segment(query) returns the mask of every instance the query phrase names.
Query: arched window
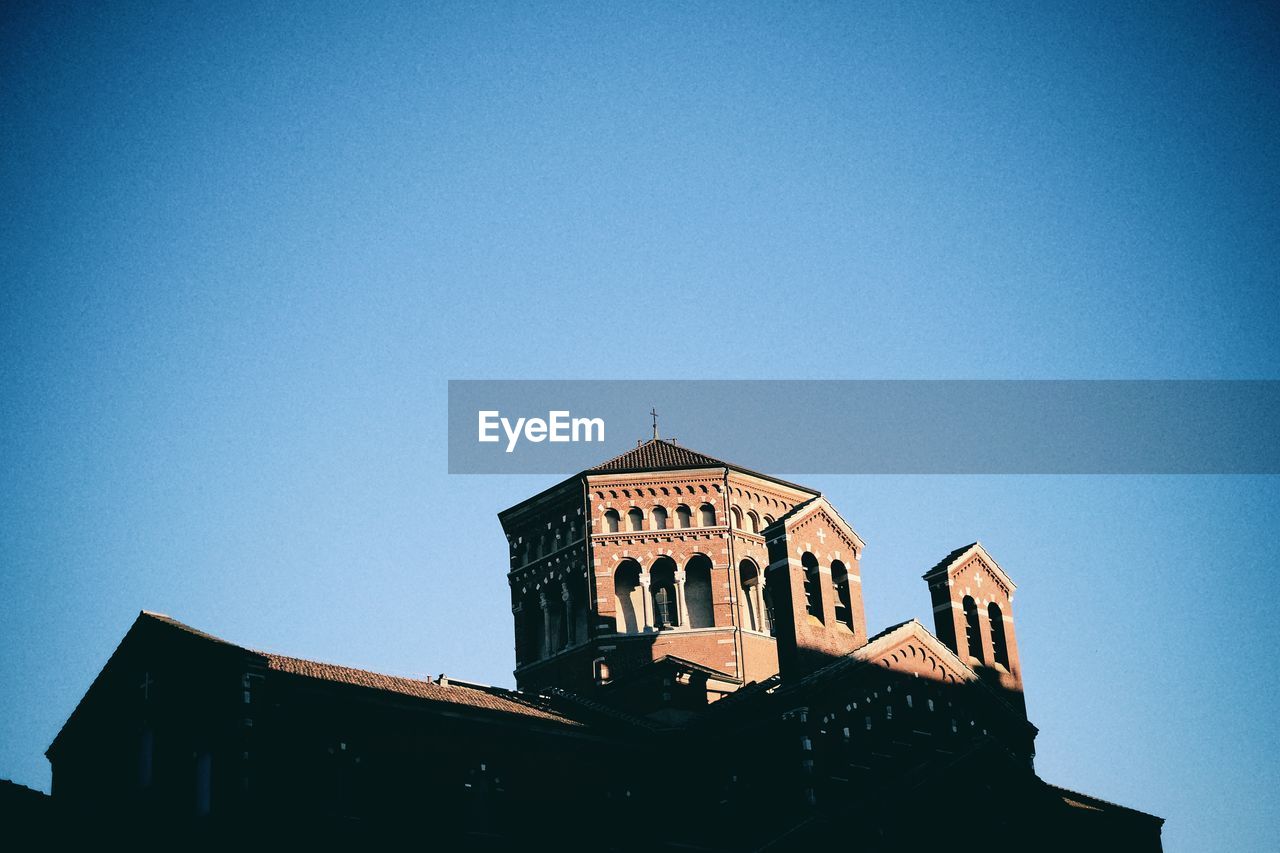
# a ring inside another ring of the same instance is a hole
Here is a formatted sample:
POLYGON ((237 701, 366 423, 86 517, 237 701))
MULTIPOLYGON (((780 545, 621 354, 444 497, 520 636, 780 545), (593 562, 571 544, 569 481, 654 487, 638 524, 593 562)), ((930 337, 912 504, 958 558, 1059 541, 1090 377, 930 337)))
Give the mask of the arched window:
POLYGON ((716 522, 716 515, 714 507, 708 503, 703 503, 700 508, 700 525, 704 527, 715 526, 716 522))
POLYGON ((639 582, 640 566, 635 560, 628 560, 623 562, 615 572, 614 589, 617 611, 616 628, 619 633, 638 633, 644 628, 644 614, 643 589, 639 582))
POLYGON ((633 507, 628 513, 628 529, 631 531, 639 531, 643 530, 644 515, 641 509, 633 507))
POLYGON ((651 513, 653 521, 653 529, 658 530, 667 529, 668 523, 668 514, 665 508, 660 506, 655 506, 651 513))
POLYGON ((772 576, 765 574, 762 596, 763 601, 764 629, 772 636, 777 637, 777 616, 774 595, 774 589, 779 572, 774 572, 772 576))
POLYGON ((740 612, 741 625, 746 628, 753 631, 763 631, 762 606, 759 571, 755 563, 747 558, 740 562, 739 570, 741 591, 740 612))
POLYGON ((520 618, 522 637, 521 650, 521 662, 528 663, 538 660, 545 656, 545 624, 540 600, 537 593, 531 592, 524 597, 521 603, 520 618))
POLYGON ((584 642, 587 638, 587 592, 584 578, 578 577, 566 581, 566 586, 569 591, 569 599, 567 610, 568 635, 567 640, 568 645, 574 645, 584 642))
POLYGON ((604 513, 605 531, 611 533, 615 533, 619 531, 620 519, 619 513, 613 509, 609 509, 604 513))
POLYGON ((993 656, 996 663, 1009 670, 1010 666, 1002 613, 1000 608, 995 602, 991 602, 988 607, 988 613, 993 649, 993 656))
POLYGON ((655 561, 650 570, 650 588, 653 599, 653 625, 660 630, 672 628, 680 625, 681 621, 675 585, 675 573, 676 565, 670 557, 662 557, 655 561))
POLYGON ((732 526, 736 529, 743 529, 743 520, 742 511, 736 506, 731 507, 732 526))
POLYGON ((820 621, 823 621, 823 613, 822 590, 820 580, 820 573, 817 559, 811 552, 806 552, 802 555, 803 583, 807 613, 820 621))
POLYGON ((836 594, 835 607, 835 619, 854 631, 851 603, 850 579, 845 564, 838 560, 833 562, 831 566, 833 586, 836 594))
POLYGON ((694 555, 685 566, 684 597, 688 612, 685 624, 691 628, 713 627, 714 623, 711 577, 711 560, 703 555, 694 555))
POLYGON ((682 504, 676 507, 677 520, 679 528, 687 528, 691 527, 692 521, 692 513, 688 506, 682 504))
POLYGON ((750 532, 758 534, 760 531, 760 520, 758 515, 754 511, 750 511, 747 513, 748 525, 750 532))
POLYGON ((774 523, 774 518, 766 513, 763 518, 763 523, 766 528, 774 523))
POLYGON ((969 657, 982 661, 983 659, 978 610, 974 599, 970 596, 965 596, 962 602, 962 607, 965 618, 965 630, 966 646, 969 657))
POLYGON ((569 623, 567 603, 564 599, 562 588, 553 584, 547 591, 547 606, 549 610, 552 645, 549 653, 554 654, 567 648, 569 640, 569 623))

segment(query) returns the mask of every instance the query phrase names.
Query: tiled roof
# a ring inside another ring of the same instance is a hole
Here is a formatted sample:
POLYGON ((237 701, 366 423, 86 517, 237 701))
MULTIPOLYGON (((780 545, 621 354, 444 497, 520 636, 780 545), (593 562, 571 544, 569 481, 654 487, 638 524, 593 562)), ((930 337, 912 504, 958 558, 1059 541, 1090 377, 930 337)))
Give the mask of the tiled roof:
POLYGON ((480 688, 458 684, 444 685, 429 681, 382 674, 364 670, 267 653, 260 653, 266 658, 269 669, 318 680, 374 689, 432 701, 479 708, 492 711, 542 719, 566 725, 579 726, 583 723, 555 711, 548 704, 532 697, 499 688, 480 688))
POLYGON ((605 472, 662 469, 721 467, 731 466, 723 461, 689 449, 665 440, 655 438, 645 442, 626 452, 595 466, 589 470, 595 472, 605 472))
POLYGON ((492 687, 485 688, 455 683, 444 685, 429 681, 382 674, 364 670, 252 650, 232 643, 192 627, 164 614, 143 611, 138 620, 146 619, 183 632, 188 635, 263 658, 270 670, 323 681, 373 689, 436 702, 458 705, 540 719, 565 725, 579 726, 583 723, 558 712, 541 698, 492 687))

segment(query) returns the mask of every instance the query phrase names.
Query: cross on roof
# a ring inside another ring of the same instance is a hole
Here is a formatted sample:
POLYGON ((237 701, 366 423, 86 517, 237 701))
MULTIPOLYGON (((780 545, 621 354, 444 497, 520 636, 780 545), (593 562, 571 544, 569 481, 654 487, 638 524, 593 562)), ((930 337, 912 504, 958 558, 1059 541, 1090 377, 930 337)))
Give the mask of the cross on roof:
POLYGON ((659 436, 658 427, 658 413, 656 412, 656 408, 651 408, 651 412, 649 414, 652 416, 653 422, 652 428, 653 432, 653 439, 657 440, 659 436))

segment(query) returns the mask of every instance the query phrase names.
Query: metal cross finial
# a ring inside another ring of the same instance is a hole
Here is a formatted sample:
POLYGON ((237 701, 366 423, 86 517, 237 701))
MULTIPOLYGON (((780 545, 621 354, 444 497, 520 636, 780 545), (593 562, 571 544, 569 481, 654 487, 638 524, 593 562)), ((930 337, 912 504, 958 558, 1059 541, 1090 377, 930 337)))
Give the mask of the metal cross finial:
POLYGON ((656 408, 652 408, 650 414, 653 420, 653 439, 657 440, 659 436, 658 427, 658 413, 656 412, 656 408))

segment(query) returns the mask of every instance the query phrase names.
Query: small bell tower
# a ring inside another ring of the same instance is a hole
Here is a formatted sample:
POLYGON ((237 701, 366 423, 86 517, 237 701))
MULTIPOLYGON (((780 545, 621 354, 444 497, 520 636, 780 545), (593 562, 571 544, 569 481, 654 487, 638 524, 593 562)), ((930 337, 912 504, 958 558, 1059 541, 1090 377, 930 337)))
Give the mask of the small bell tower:
POLYGON ((1009 577, 979 542, 975 542, 952 552, 923 576, 929 586, 935 618, 935 633, 960 659, 989 683, 1007 693, 1011 702, 1026 713, 1022 697, 1022 682, 1012 610, 1012 600, 1016 587, 1009 577))

